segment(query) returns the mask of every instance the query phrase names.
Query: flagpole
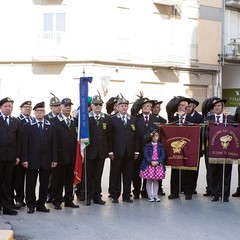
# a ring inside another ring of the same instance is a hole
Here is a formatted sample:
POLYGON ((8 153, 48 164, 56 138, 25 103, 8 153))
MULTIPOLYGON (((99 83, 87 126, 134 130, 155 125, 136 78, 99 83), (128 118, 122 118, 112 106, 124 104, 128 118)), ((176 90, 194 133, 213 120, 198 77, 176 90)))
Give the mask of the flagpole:
POLYGON ((88 197, 87 186, 87 167, 86 152, 86 148, 84 148, 84 183, 85 187, 84 185, 85 191, 85 198, 84 205, 87 206, 88 206, 88 200, 87 195, 88 197))
POLYGON ((223 169, 222 182, 222 202, 224 202, 224 185, 225 171, 225 159, 223 165, 223 169))

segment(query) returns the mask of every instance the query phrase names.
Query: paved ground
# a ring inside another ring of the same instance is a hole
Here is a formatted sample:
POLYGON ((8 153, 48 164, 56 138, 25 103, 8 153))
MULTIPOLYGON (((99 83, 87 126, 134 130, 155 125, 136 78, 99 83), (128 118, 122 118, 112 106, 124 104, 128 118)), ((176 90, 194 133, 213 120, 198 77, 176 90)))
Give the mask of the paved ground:
MULTIPOLYGON (((198 193, 191 201, 186 201, 184 196, 176 200, 168 200, 167 197, 161 197, 161 203, 150 203, 143 199, 137 200, 132 204, 120 202, 119 204, 112 204, 109 198, 107 200, 108 174, 109 162, 106 163, 103 179, 103 192, 104 198, 108 203, 104 206, 94 205, 86 206, 81 203, 80 209, 64 209, 61 211, 54 210, 50 204, 51 213, 42 213, 36 212, 31 215, 27 214, 25 209, 20 210, 18 216, 12 216, 0 215, 0 228, 12 228, 15 233, 15 239, 19 240, 28 239, 41 240, 45 239, 54 240, 69 240, 86 239, 90 240, 101 239, 143 239, 190 240, 194 239, 209 240, 221 239, 234 240, 239 239, 240 233, 240 199, 231 198, 229 203, 218 202, 214 203, 208 198, 202 196, 205 186, 205 175, 204 162, 203 158, 200 170, 198 193)), ((232 192, 235 192, 237 181, 237 166, 234 164, 232 179, 232 192)), ((169 168, 167 171, 167 178, 164 182, 164 189, 169 195, 169 168)))

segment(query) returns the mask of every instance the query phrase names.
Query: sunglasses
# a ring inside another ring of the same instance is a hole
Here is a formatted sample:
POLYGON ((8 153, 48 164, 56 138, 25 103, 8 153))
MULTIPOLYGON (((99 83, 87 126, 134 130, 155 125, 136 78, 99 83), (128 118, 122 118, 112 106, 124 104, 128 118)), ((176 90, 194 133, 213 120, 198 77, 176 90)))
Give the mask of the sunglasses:
POLYGON ((102 106, 102 104, 92 104, 95 106, 102 106))

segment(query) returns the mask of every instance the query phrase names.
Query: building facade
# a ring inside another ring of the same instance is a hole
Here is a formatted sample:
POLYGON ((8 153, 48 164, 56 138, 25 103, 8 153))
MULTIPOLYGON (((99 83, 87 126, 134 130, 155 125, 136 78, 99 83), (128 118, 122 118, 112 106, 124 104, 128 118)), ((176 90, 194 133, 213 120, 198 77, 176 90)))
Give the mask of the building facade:
MULTIPOLYGON (((173 96, 182 95, 195 98, 201 102, 207 97, 215 95, 221 96, 222 82, 222 65, 219 60, 219 54, 222 54, 222 35, 223 5, 221 0, 143 0, 139 1, 131 0, 42 0, 22 1, 10 0, 6 2, 0 2, 0 11, 1 15, 0 28, 2 32, 0 40, 0 98, 8 96, 14 99, 16 104, 20 104, 27 99, 37 102, 44 100, 48 103, 51 91, 60 98, 71 97, 76 109, 78 105, 78 80, 83 74, 94 77, 90 87, 90 95, 97 94, 98 89, 105 102, 111 97, 120 93, 132 103, 141 90, 146 97, 163 101, 162 109, 173 96)), ((18 113, 17 106, 13 112, 18 113)), ((164 109, 161 114, 166 116, 164 109)))

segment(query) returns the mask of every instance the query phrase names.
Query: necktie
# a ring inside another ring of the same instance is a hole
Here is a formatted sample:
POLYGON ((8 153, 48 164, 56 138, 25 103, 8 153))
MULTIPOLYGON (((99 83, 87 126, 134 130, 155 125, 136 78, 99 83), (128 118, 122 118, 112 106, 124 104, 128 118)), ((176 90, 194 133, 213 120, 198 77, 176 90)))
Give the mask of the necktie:
POLYGON ((217 123, 220 123, 220 116, 216 116, 217 123))
POLYGON ((125 116, 123 114, 122 119, 124 127, 126 126, 125 116))
POLYGON ((68 117, 66 120, 67 120, 67 125, 70 130, 71 121, 68 117))
POLYGON ((145 116, 145 121, 146 127, 148 125, 149 121, 148 120, 148 116, 145 116))
POLYGON ((96 114, 95 119, 98 126, 99 123, 99 116, 97 115, 96 114))
POLYGON ((9 125, 8 118, 8 116, 6 116, 5 118, 5 122, 8 126, 9 125))
POLYGON ((41 136, 43 133, 43 122, 39 122, 39 129, 41 136))
POLYGON ((28 117, 25 118, 27 122, 30 122, 30 118, 28 117))
POLYGON ((183 117, 180 117, 180 123, 183 124, 183 117))

